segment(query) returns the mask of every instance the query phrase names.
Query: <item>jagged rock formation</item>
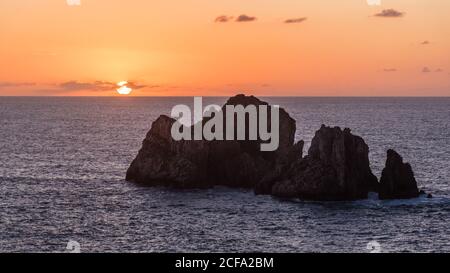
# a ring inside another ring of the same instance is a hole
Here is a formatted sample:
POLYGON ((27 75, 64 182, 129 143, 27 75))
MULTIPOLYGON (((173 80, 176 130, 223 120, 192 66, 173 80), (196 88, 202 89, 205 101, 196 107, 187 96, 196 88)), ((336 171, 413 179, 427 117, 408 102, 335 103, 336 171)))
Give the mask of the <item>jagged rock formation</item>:
POLYGON ((415 178, 411 167, 409 163, 403 163, 403 158, 394 150, 391 149, 387 151, 387 156, 386 165, 382 172, 380 183, 380 187, 379 196, 380 199, 403 199, 414 198, 419 196, 419 192, 415 178))
MULTIPOLYGON (((171 135, 171 128, 175 120, 166 116, 160 116, 153 124, 144 141, 143 146, 127 171, 126 179, 151 186, 169 186, 181 188, 200 188, 221 185, 233 187, 252 188, 265 175, 266 171, 272 169, 278 161, 282 160, 293 146, 296 128, 295 121, 281 107, 279 112, 280 124, 280 140, 278 150, 273 152, 260 152, 260 145, 262 141, 258 140, 226 141, 208 141, 204 140, 194 141, 174 141, 171 135)), ((239 95, 229 99, 222 110, 226 114, 226 105, 257 105, 269 105, 252 96, 239 95)))
MULTIPOLYGON (((204 188, 219 185, 243 188, 253 188, 256 194, 268 194, 280 197, 316 200, 353 200, 367 198, 369 191, 380 191, 380 198, 406 198, 418 196, 417 186, 409 164, 403 164, 401 157, 388 151, 388 160, 380 185, 371 171, 368 156, 369 148, 361 137, 353 135, 349 129, 331 128, 324 125, 316 132, 307 156, 303 157, 303 141, 293 144, 296 128, 295 122, 284 109, 280 108, 280 147, 274 152, 260 152, 260 140, 225 141, 219 140, 188 140, 174 141, 171 135, 171 129, 175 120, 166 116, 160 116, 153 124, 144 141, 141 149, 127 171, 126 180, 150 186, 164 186, 180 188, 204 188)), ((229 99, 222 109, 226 113, 226 105, 268 105, 253 96, 238 95, 229 99)))
POLYGON ((367 198, 368 192, 377 190, 378 184, 377 178, 372 173, 369 164, 368 154, 369 149, 362 138, 357 136, 352 135, 349 129, 342 130, 338 127, 331 128, 323 125, 313 138, 308 154, 304 159, 300 157, 286 166, 284 171, 280 172, 280 176, 272 175, 260 182, 257 192, 283 197, 296 197, 304 199, 321 200, 354 200, 367 198))
POLYGON ((174 141, 171 135, 171 128, 175 120, 166 116, 161 116, 153 123, 151 128, 143 142, 143 146, 127 171, 126 180, 144 184, 151 186, 170 186, 182 188, 197 187, 206 187, 206 175, 205 171, 207 162, 208 149, 205 149, 205 143, 201 141, 174 141))

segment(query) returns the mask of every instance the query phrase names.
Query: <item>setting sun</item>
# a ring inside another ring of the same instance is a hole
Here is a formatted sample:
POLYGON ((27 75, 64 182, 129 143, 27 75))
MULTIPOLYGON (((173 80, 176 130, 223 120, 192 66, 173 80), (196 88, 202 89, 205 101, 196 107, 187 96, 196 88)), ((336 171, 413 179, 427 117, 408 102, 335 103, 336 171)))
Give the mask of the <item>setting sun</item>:
POLYGON ((117 92, 121 95, 129 95, 132 91, 132 89, 126 86, 129 83, 126 81, 122 81, 116 84, 121 87, 117 89, 117 92))

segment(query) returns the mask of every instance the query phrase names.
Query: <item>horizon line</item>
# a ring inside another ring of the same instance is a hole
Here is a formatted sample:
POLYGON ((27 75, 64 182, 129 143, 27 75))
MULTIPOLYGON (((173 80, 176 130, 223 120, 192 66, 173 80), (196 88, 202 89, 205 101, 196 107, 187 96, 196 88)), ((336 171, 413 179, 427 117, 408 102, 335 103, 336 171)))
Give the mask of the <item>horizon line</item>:
MULTIPOLYGON (((240 94, 233 95, 220 95, 216 96, 206 95, 180 95, 170 96, 171 95, 163 96, 127 96, 113 95, 99 96, 95 96, 63 95, 0 95, 0 97, 8 98, 72 98, 135 98, 173 98, 200 97, 223 98, 227 98, 235 96, 240 94)), ((302 98, 450 98, 450 95, 446 96, 435 96, 431 95, 425 96, 420 96, 409 95, 405 96, 401 95, 397 96, 342 96, 313 96, 291 95, 261 95, 243 94, 249 96, 261 97, 286 98, 291 98, 295 97, 302 98)))

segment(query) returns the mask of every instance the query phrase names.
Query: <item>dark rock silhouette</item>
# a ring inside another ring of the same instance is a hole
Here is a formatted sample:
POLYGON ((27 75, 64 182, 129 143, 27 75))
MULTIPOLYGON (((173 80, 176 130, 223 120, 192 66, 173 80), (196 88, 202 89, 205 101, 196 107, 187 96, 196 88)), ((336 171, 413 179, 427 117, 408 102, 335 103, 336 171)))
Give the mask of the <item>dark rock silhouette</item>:
POLYGON ((287 165, 288 169, 281 172, 279 176, 272 176, 261 181, 256 191, 259 193, 271 194, 276 196, 292 198, 297 197, 302 199, 323 200, 354 200, 367 198, 368 192, 377 190, 378 186, 377 178, 372 173, 369 164, 368 154, 369 149, 362 138, 351 134, 349 129, 342 130, 338 127, 331 128, 323 125, 313 138, 308 154, 304 159, 300 157, 296 160, 287 165))
POLYGON ((205 149, 205 143, 201 141, 173 141, 171 134, 171 128, 175 120, 166 116, 160 116, 153 124, 144 141, 142 147, 137 156, 133 161, 127 172, 126 180, 144 184, 151 186, 171 186, 180 188, 201 187, 206 187, 205 181, 206 173, 205 171, 207 162, 208 149, 205 149))
POLYGON ((403 199, 414 198, 419 196, 419 191, 417 187, 417 183, 415 179, 414 174, 411 167, 409 163, 403 163, 403 158, 394 150, 391 149, 387 151, 387 156, 386 165, 382 172, 380 183, 379 198, 382 199, 403 199))
MULTIPOLYGON (((280 124, 280 139, 278 151, 270 152, 260 152, 261 140, 224 141, 208 141, 204 140, 196 141, 183 140, 179 141, 174 141, 171 136, 171 128, 175 120, 166 116, 160 116, 153 124, 144 141, 143 146, 127 171, 126 180, 152 186, 168 186, 180 188, 201 188, 219 185, 234 187, 251 188, 271 169, 288 154, 293 146, 296 128, 295 121, 281 107, 279 112, 280 124)), ((229 99, 222 109, 226 117, 226 105, 269 105, 252 96, 239 95, 229 99)), ((248 133, 248 125, 247 127, 246 136, 248 133)))
MULTIPOLYGON (((160 116, 153 124, 144 141, 141 149, 127 171, 126 180, 149 186, 163 186, 179 188, 205 188, 220 185, 241 188, 253 188, 256 194, 268 194, 285 198, 297 198, 313 200, 354 200, 367 198, 370 191, 379 192, 382 199, 414 197, 418 195, 417 186, 409 164, 404 164, 400 156, 392 151, 388 152, 388 160, 380 185, 371 171, 368 156, 369 148, 361 137, 353 135, 348 127, 343 130, 338 127, 328 127, 324 125, 317 131, 312 141, 307 156, 303 157, 304 141, 294 144, 296 126, 295 122, 284 109, 280 108, 280 137, 279 148, 272 152, 262 152, 260 148, 261 140, 224 141, 220 140, 188 140, 174 141, 171 135, 171 129, 175 120, 166 116, 160 116)), ((226 105, 269 105, 252 96, 238 95, 229 99, 221 110, 226 114, 226 105)), ((248 135, 248 117, 246 123, 246 135, 248 135)), ((207 117, 203 122, 208 122, 207 117)))

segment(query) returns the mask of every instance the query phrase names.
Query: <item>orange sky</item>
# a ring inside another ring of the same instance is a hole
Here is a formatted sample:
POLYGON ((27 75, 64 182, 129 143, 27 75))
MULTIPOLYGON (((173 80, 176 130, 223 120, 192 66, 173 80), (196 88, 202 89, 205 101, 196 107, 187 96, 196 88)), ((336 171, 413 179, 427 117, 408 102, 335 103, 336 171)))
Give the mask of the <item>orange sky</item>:
POLYGON ((242 92, 260 95, 331 96, 450 96, 450 0, 382 0, 382 6, 369 6, 366 0, 124 0, 81 0, 81 6, 69 6, 65 0, 0 0, 0 95, 117 95, 115 83, 128 80, 135 96, 206 95, 229 95, 242 92), (244 14, 256 20, 236 23, 236 18, 244 14), (286 19, 307 18, 295 23, 284 23, 286 19), (224 15, 229 22, 215 22, 216 17, 224 15))

